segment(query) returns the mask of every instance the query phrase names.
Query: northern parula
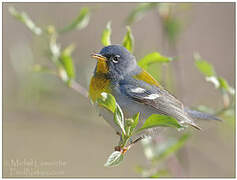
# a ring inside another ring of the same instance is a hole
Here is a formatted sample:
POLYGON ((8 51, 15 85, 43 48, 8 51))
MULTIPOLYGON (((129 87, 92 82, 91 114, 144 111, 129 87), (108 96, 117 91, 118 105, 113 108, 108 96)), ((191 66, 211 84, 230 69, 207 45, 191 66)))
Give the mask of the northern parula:
MULTIPOLYGON (((112 93, 124 113, 125 118, 132 118, 136 113, 140 112, 140 121, 137 128, 141 127, 145 120, 152 114, 159 114, 171 116, 178 120, 180 123, 190 125, 195 128, 200 129, 194 122, 193 119, 208 119, 219 120, 219 119, 209 114, 184 108, 183 104, 166 90, 147 72, 138 66, 135 58, 127 49, 120 45, 111 45, 104 47, 98 54, 94 54, 91 56, 97 60, 97 64, 92 78, 91 78, 89 90, 89 95, 93 103, 99 96, 100 98, 102 92, 112 93)), ((118 132, 120 132, 120 128, 114 123, 112 113, 101 107, 97 106, 100 113, 109 124, 118 132)), ((145 135, 149 136, 154 135, 154 132, 159 132, 159 128, 154 128, 154 129, 145 131, 145 135)))

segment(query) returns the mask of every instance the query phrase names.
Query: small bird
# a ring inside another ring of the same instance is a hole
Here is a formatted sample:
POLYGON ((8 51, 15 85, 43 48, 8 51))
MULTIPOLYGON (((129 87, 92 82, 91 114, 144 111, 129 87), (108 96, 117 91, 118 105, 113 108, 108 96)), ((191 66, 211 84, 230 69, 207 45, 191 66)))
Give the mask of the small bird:
MULTIPOLYGON (((115 98, 124 113, 125 118, 132 118, 136 113, 140 112, 140 121, 137 128, 140 128, 148 117, 153 114, 160 114, 170 116, 176 119, 182 124, 190 125, 197 129, 201 129, 194 123, 194 119, 220 120, 213 115, 185 108, 180 101, 166 90, 147 72, 137 65, 136 59, 127 49, 120 45, 110 45, 105 47, 97 54, 92 54, 92 58, 97 59, 97 64, 90 82, 89 93, 90 99, 94 102, 100 97, 102 92, 111 93, 115 98)), ((110 125, 119 133, 121 130, 114 122, 112 113, 97 105, 99 112, 110 125)), ((152 136, 160 132, 161 128, 160 127, 147 130, 140 135, 144 136, 152 136)))

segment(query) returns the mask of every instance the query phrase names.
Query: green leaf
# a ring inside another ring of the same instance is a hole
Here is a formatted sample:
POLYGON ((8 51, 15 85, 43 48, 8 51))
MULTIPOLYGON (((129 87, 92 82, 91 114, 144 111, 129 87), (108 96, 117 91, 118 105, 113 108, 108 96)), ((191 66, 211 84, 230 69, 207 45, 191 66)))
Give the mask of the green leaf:
POLYGON ((137 126, 139 121, 140 112, 138 112, 138 113, 134 115, 132 119, 133 119, 133 121, 130 128, 130 134, 131 136, 133 132, 137 126))
POLYGON ((190 135, 191 134, 185 133, 187 134, 183 134, 179 139, 175 139, 167 140, 166 143, 160 144, 158 145, 160 146, 155 146, 158 148, 154 151, 157 153, 155 153, 156 155, 155 160, 160 161, 158 160, 162 160, 166 158, 176 152, 181 148, 182 148, 188 139, 189 139, 190 135))
POLYGON ((206 81, 214 84, 215 88, 221 88, 219 89, 226 91, 232 95, 236 94, 235 93, 234 87, 233 89, 224 78, 220 77, 217 76, 215 72, 214 67, 206 61, 201 59, 200 55, 198 54, 194 54, 195 63, 200 72, 205 76, 206 76, 206 81))
POLYGON ((114 113, 114 121, 121 129, 124 135, 125 133, 126 135, 125 129, 124 125, 125 126, 123 111, 122 113, 122 111, 118 104, 117 103, 114 113))
POLYGON ((104 166, 109 167, 118 166, 122 161, 124 157, 124 156, 121 152, 117 151, 116 151, 112 153, 107 160, 107 161, 104 165, 104 166))
POLYGON ((163 56, 159 53, 158 52, 155 52, 148 54, 140 60, 139 59, 138 65, 143 68, 146 69, 148 68, 148 66, 154 63, 167 63, 173 60, 172 58, 163 56))
POLYGON ((198 69, 203 75, 208 77, 215 76, 215 72, 213 66, 205 60, 202 60, 200 56, 197 54, 194 55, 195 63, 195 64, 198 69))
POLYGON ((134 44, 134 40, 131 30, 129 26, 127 26, 127 32, 123 40, 123 45, 126 49, 132 53, 133 51, 134 44))
POLYGON ((168 16, 168 18, 164 18, 164 26, 165 32, 166 32, 170 42, 173 43, 175 42, 177 38, 181 31, 181 24, 180 20, 175 17, 171 16, 168 16))
POLYGON ((126 119, 125 122, 125 131, 127 135, 127 136, 131 137, 133 134, 133 132, 138 124, 139 120, 140 112, 138 112, 138 113, 134 115, 132 119, 130 118, 131 119, 126 119))
POLYGON ((101 106, 107 109, 113 113, 115 112, 116 106, 116 101, 113 95, 109 94, 110 93, 103 92, 102 94, 101 92, 101 97, 97 98, 96 102, 101 106))
POLYGON ((157 7, 158 3, 140 3, 129 15, 126 20, 126 24, 132 24, 132 23, 142 19, 148 11, 152 9, 157 7))
POLYGON ((226 90, 228 91, 229 87, 228 83, 227 82, 224 78, 220 77, 218 79, 220 83, 220 87, 221 87, 226 90))
MULTIPOLYGON (((133 119, 129 119, 131 118, 125 120, 125 129, 126 135, 130 137, 132 133, 131 132, 131 126, 133 122, 133 119)), ((124 138, 124 137, 123 136, 123 138, 124 138)))
POLYGON ((111 23, 110 20, 107 24, 105 29, 102 34, 101 42, 103 46, 106 46, 111 45, 111 39, 110 41, 111 37, 110 38, 112 31, 111 27, 111 23))
POLYGON ((220 88, 221 88, 233 95, 235 94, 235 90, 230 86, 229 85, 228 83, 224 78, 220 77, 218 79, 220 84, 220 88))
POLYGON ((20 21, 24 24, 25 24, 28 29, 32 31, 35 35, 41 35, 42 33, 41 27, 40 29, 38 26, 35 25, 35 24, 28 15, 24 12, 18 12, 15 8, 11 6, 8 10, 9 10, 10 14, 20 21))
POLYGON ((90 10, 87 8, 82 8, 79 13, 79 14, 75 20, 73 20, 73 22, 64 28, 58 31, 61 33, 67 32, 72 30, 77 29, 79 30, 84 28, 88 25, 90 17, 90 10))
POLYGON ((151 128, 160 126, 165 127, 169 127, 182 128, 182 127, 176 119, 169 116, 156 114, 153 114, 147 119, 146 120, 142 127, 136 131, 136 133, 141 132, 143 130, 151 128))
POLYGON ((61 54, 59 60, 60 58, 60 61, 62 64, 67 74, 69 80, 71 80, 75 78, 75 71, 73 61, 71 55, 71 54, 74 49, 74 45, 71 45, 69 46, 63 50, 61 54))

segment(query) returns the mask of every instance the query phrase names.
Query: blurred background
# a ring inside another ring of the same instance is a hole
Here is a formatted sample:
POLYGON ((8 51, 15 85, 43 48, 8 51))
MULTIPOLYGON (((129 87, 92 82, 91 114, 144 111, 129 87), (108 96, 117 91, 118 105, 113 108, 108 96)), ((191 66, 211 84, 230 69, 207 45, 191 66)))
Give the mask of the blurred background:
MULTIPOLYGON (((124 161, 120 166, 113 168, 107 168, 103 165, 117 143, 119 138, 106 122, 100 117, 87 99, 63 84, 61 80, 51 74, 30 72, 28 67, 34 64, 40 64, 52 66, 47 59, 45 41, 31 33, 23 24, 18 21, 9 13, 8 8, 13 5, 17 10, 26 12, 38 26, 45 27, 51 24, 58 28, 63 28, 76 18, 82 7, 88 7, 91 11, 89 25, 83 29, 71 31, 58 37, 58 43, 64 48, 73 42, 76 48, 72 55, 77 75, 76 79, 80 84, 88 89, 89 81, 94 69, 96 62, 89 57, 92 52, 97 52, 102 48, 101 41, 101 35, 108 21, 112 21, 112 44, 121 44, 126 31, 126 21, 131 14, 140 5, 137 3, 3 3, 3 177, 41 176, 78 177, 140 177, 141 175, 135 170, 138 165, 147 166, 149 162, 143 152, 143 146, 139 143, 127 153, 124 161), (36 162, 35 166, 31 165, 31 161, 36 162)), ((162 22, 162 14, 158 14, 156 10, 148 10, 143 18, 130 24, 135 41, 134 55, 139 59, 149 53, 156 51, 168 56, 179 58, 172 67, 172 81, 166 84, 162 81, 164 85, 188 106, 193 107, 201 105, 216 109, 222 106, 221 94, 211 84, 207 83, 194 64, 193 54, 197 52, 206 60, 214 66, 217 74, 225 78, 231 86, 235 87, 235 8, 234 3, 191 3, 187 4, 177 3, 174 17, 179 19, 179 33, 173 39, 164 34, 164 30, 162 22)), ((178 177, 235 177, 235 117, 221 123, 200 121, 200 126, 205 130, 201 131, 191 130, 193 135, 178 153, 179 169, 173 176, 178 177)), ((174 136, 183 132, 174 132, 174 136)), ((167 166, 171 163, 167 159, 167 166)))

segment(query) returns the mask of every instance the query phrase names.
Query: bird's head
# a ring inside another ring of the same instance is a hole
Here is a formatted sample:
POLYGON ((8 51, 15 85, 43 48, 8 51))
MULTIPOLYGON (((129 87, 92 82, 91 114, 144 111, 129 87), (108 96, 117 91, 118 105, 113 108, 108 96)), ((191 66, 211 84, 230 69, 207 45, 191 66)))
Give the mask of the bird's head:
POLYGON ((112 78, 121 78, 125 75, 134 70, 137 66, 135 57, 125 48, 123 46, 117 45, 110 45, 105 47, 97 54, 92 54, 92 57, 96 59, 97 60, 97 64, 95 72, 105 74, 112 78))

